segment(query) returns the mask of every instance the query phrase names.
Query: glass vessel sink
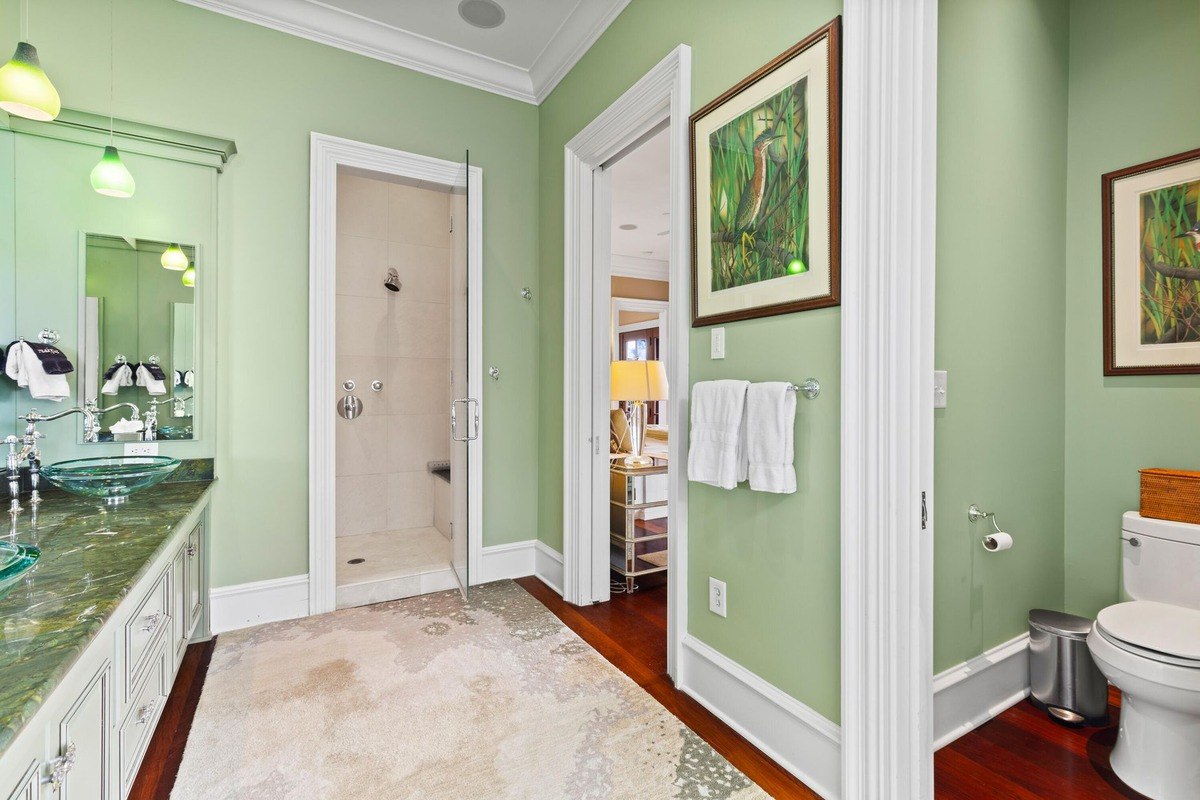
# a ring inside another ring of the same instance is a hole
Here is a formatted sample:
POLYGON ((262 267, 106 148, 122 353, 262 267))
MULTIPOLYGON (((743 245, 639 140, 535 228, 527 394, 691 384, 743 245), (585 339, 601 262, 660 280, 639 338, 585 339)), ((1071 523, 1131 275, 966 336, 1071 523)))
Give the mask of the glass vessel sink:
POLYGON ((108 505, 123 503, 131 494, 159 483, 172 473, 182 463, 177 459, 164 456, 118 456, 78 459, 59 462, 42 468, 41 473, 49 482, 73 494, 101 499, 108 505))
POLYGON ((41 552, 36 546, 22 545, 7 541, 0 541, 0 597, 38 562, 41 552))

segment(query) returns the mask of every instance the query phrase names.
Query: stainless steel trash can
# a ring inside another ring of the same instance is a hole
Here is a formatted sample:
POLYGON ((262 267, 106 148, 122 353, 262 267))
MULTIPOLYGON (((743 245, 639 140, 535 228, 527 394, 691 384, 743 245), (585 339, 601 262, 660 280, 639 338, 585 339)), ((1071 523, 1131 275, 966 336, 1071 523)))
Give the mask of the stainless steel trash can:
POLYGON ((1031 702, 1048 713, 1056 721, 1072 725, 1102 725, 1107 723, 1107 681, 1094 662, 1087 644, 1087 637, 1092 627, 1092 620, 1058 611, 1034 608, 1029 614, 1030 652, 1029 663, 1031 702))

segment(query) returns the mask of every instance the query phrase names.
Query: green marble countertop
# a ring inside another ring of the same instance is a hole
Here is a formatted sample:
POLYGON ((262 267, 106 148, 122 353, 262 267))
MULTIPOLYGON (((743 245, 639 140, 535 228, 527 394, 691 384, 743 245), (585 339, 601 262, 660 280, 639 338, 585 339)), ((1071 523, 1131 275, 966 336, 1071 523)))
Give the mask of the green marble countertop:
MULTIPOLYGON (((15 522, 15 542, 40 546, 42 554, 38 564, 0 600, 0 754, 6 749, 64 677, 191 511, 206 497, 213 480, 166 482, 133 495, 125 504, 106 511, 94 501, 52 489, 45 492, 35 520, 26 495, 22 498, 24 509, 15 522)), ((12 533, 8 515, 0 513, 0 532, 12 533)))

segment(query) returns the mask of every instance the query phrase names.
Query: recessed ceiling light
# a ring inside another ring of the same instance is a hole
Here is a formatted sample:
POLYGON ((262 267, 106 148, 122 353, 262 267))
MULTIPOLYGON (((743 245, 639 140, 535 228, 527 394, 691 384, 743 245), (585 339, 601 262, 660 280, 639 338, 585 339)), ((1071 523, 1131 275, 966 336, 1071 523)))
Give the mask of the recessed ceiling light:
POLYGON ((619 226, 619 229, 629 231, 635 230, 639 227, 635 224, 631 224, 627 223, 628 224, 623 224, 619 226))
POLYGON ((504 9, 493 0, 462 0, 458 7, 459 16, 469 24, 479 28, 489 29, 498 27, 504 22, 506 15, 504 9))

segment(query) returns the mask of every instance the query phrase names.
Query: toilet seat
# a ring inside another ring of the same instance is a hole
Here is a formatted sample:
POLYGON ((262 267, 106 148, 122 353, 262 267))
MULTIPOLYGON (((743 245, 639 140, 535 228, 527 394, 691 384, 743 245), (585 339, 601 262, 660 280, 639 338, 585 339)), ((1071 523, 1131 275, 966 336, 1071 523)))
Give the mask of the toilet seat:
POLYGON ((1106 640, 1116 647, 1144 658, 1166 664, 1200 670, 1200 610, 1151 601, 1135 601, 1110 606, 1102 610, 1096 619, 1096 631, 1106 640))

